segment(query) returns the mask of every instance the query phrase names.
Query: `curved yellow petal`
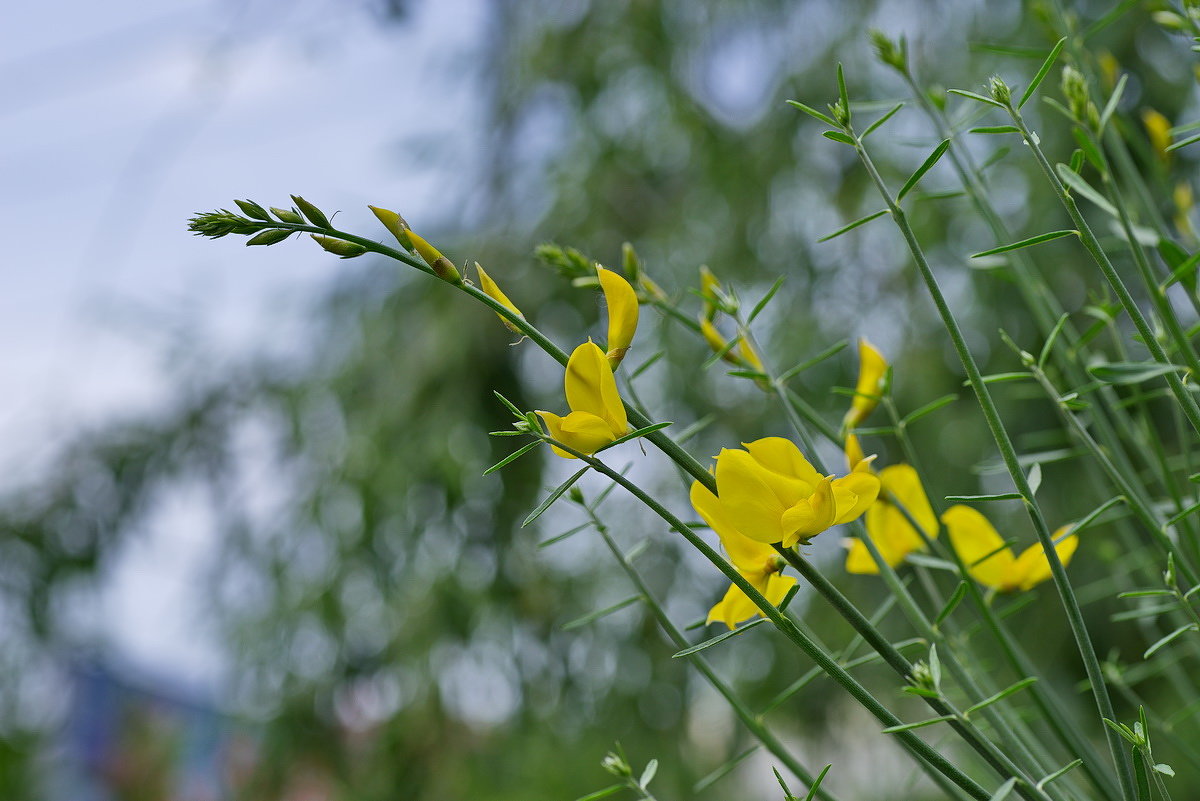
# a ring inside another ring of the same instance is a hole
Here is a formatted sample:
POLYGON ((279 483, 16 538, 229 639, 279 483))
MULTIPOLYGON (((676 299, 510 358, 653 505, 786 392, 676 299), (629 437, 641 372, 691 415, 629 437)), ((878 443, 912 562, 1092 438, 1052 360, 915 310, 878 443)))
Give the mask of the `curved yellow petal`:
POLYGON ((759 464, 766 469, 789 479, 797 479, 804 484, 804 495, 810 494, 823 477, 807 460, 796 445, 791 440, 780 437, 765 437, 742 445, 759 464))
MULTIPOLYGON (((1043 545, 1039 542, 1023 551, 1013 564, 1011 582, 1013 589, 1027 590, 1053 577, 1043 545)), ((1059 528, 1052 537, 1057 541, 1055 549, 1064 567, 1069 563, 1078 546, 1078 535, 1063 536, 1070 529, 1070 525, 1059 528)))
POLYGON ((848 434, 845 439, 844 451, 846 456, 849 471, 869 470, 869 464, 864 464, 865 459, 861 444, 857 436, 853 434, 848 434))
POLYGON ((859 538, 847 538, 844 542, 848 550, 846 559, 845 568, 848 573, 860 575, 877 575, 880 571, 878 566, 872 557, 865 543, 859 538))
POLYGON ((731 584, 723 598, 709 612, 706 623, 721 622, 725 624, 732 630, 740 623, 750 619, 759 614, 758 608, 743 591, 736 586, 731 584))
POLYGON ((614 439, 628 433, 629 428, 625 409, 620 397, 611 367, 603 351, 590 340, 576 347, 569 359, 564 380, 565 392, 568 404, 573 412, 588 412, 607 422, 614 439))
POLYGON ((889 364, 879 351, 864 338, 859 340, 859 352, 860 366, 858 379, 850 408, 845 417, 845 426, 852 427, 858 425, 874 410, 878 403, 884 377, 889 364))
MULTIPOLYGON (((885 498, 902 506, 917 523, 929 539, 936 539, 939 528, 937 517, 933 510, 915 469, 908 464, 898 464, 881 469, 879 476, 885 498)), ((913 537, 921 542, 920 537, 904 519, 905 525, 913 537)), ((904 516, 897 511, 902 520, 904 516)))
POLYGON ((780 542, 784 537, 781 519, 786 508, 768 479, 770 472, 761 467, 748 452, 736 449, 723 449, 718 455, 715 473, 720 499, 730 519, 739 531, 751 539, 766 543, 780 542))
POLYGON ((728 361, 734 361, 730 354, 725 350, 729 343, 710 320, 700 317, 700 328, 703 336, 707 343, 714 353, 724 353, 723 358, 728 361))
POLYGON ((777 555, 770 545, 750 539, 739 531, 719 498, 697 481, 693 483, 690 492, 690 499, 697 512, 712 528, 717 534, 731 563, 743 573, 750 573, 761 570, 768 560, 777 555))
MULTIPOLYGON (((524 319, 524 315, 512 302, 485 271, 477 261, 475 265, 477 271, 481 290, 490 297, 515 314, 519 318, 524 319)), ((508 319, 497 313, 504 325, 515 333, 520 331, 508 319)))
POLYGON ((857 471, 831 481, 836 507, 834 524, 842 524, 857 519, 874 504, 879 494, 881 484, 879 478, 869 472, 857 471))
MULTIPOLYGON (((552 438, 582 453, 590 455, 614 439, 607 423, 598 417, 586 412, 573 412, 564 417, 546 411, 536 411, 545 424, 552 438)), ((553 452, 565 458, 578 458, 563 450, 552 445, 553 452)))
POLYGON ((639 305, 636 292, 626 279, 617 273, 597 265, 598 278, 608 307, 608 358, 613 368, 619 363, 632 343, 637 327, 639 315, 639 305))
POLYGON ((763 594, 772 605, 779 606, 790 590, 798 582, 795 577, 782 575, 781 573, 773 573, 768 577, 765 590, 762 590, 763 594))
POLYGON ((941 515, 951 543, 968 567, 970 575, 982 584, 998 589, 1007 589, 1015 559, 1011 551, 989 521, 975 509, 962 505, 955 505, 941 515))
POLYGON ((746 336, 739 336, 738 351, 741 357, 750 368, 759 372, 764 372, 764 367, 761 359, 746 336))
POLYGON ((782 541, 783 547, 790 547, 800 540, 807 540, 834 525, 836 514, 836 504, 831 479, 824 478, 810 497, 802 500, 785 511, 782 517, 782 526, 784 534, 782 541))

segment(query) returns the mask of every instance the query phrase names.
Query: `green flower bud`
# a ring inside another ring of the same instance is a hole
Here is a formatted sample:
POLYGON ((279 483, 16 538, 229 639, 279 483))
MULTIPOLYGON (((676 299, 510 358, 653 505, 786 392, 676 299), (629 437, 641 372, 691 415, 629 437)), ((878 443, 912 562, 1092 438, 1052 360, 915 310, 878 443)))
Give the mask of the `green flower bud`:
POLYGON ((311 238, 319 244, 326 251, 342 258, 351 258, 359 256, 366 252, 366 248, 358 244, 330 237, 321 236, 313 234, 311 238))
POLYGON ((275 207, 270 207, 270 212, 276 215, 280 221, 296 224, 304 224, 305 220, 297 211, 280 209, 275 207))
POLYGON ((897 41, 892 41, 881 31, 873 30, 870 35, 878 57, 881 62, 903 73, 907 71, 907 41, 902 37, 897 41))
POLYGON ((291 195, 291 197, 305 217, 314 225, 324 228, 333 228, 330 222, 323 212, 314 205, 301 197, 296 195, 291 195))
POLYGON ((248 200, 235 200, 235 202, 248 217, 271 222, 271 218, 265 210, 255 202, 248 200))
POLYGON ((247 246, 270 245, 280 242, 287 238, 295 232, 287 229, 269 229, 261 232, 250 238, 246 243, 247 246))
POLYGON ((622 264, 624 272, 632 284, 637 285, 640 276, 641 266, 640 260, 633 247, 628 241, 622 244, 622 264))
POLYGON ((993 75, 989 82, 989 90, 991 95, 994 100, 1007 106, 1011 101, 1011 90, 999 75, 993 75))
POLYGON ((214 238, 218 238, 231 234, 249 235, 259 232, 266 226, 262 223, 242 217, 222 208, 221 210, 204 213, 199 213, 189 220, 188 227, 194 234, 214 238))

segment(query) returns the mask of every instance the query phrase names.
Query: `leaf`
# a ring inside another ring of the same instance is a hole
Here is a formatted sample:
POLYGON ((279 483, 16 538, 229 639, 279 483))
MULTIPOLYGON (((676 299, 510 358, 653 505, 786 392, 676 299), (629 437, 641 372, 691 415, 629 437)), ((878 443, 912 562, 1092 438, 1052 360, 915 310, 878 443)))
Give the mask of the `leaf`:
POLYGON ((773 298, 785 281, 785 276, 781 275, 776 280, 772 286, 760 301, 755 305, 746 322, 752 322, 773 298))
POLYGON ((1147 659, 1156 652, 1187 632, 1200 630, 1196 623, 1190 623, 1176 629, 1156 642, 1144 652, 1143 658, 1147 659))
POLYGON ((821 770, 814 780, 808 792, 805 797, 804 801, 813 801, 828 772, 829 772, 833 764, 827 764, 821 770))
POLYGON ((527 526, 539 517, 560 497, 590 469, 590 465, 582 468, 552 491, 548 497, 523 521, 520 527, 523 528, 527 526))
POLYGON ((568 622, 562 626, 562 631, 569 631, 581 627, 627 607, 642 600, 641 594, 632 596, 603 609, 592 612, 568 622))
POLYGON ((623 436, 604 446, 599 450, 604 450, 644 436, 667 427, 673 425, 673 422, 659 422, 633 431, 623 436))
MULTIPOLYGON (((1100 150, 1089 132, 1079 127, 1072 128, 1072 133, 1087 161, 1103 176, 1108 174, 1107 165, 1100 150)), ((1072 166, 1073 173, 1078 175, 1080 171, 1072 166)))
POLYGON ((730 759, 701 779, 693 786, 693 793, 700 793, 707 789, 728 774, 742 761, 760 749, 758 745, 754 745, 730 759))
POLYGON ((948 89, 948 93, 961 96, 983 103, 1004 109, 1004 105, 992 99, 979 94, 964 90, 954 89, 948 89))
POLYGON ((1042 472, 1040 463, 1035 463, 1029 472, 1027 479, 1031 496, 1036 496, 1042 481, 1042 472))
POLYGON ((1108 123, 1118 106, 1126 86, 1128 76, 1123 74, 1120 78, 1102 112, 1099 119, 1099 131, 1102 132, 1106 129, 1108 123))
POLYGON ((1084 763, 1082 759, 1075 759, 1060 769, 1046 776, 1037 782, 1036 786, 1039 790, 1084 763))
POLYGON ((963 495, 945 496, 945 500, 949 502, 962 503, 987 502, 995 501, 1016 500, 1023 500, 1024 496, 1017 492, 1012 492, 1008 493, 1004 493, 981 495, 963 495))
POLYGON ((1174 591, 1163 589, 1149 589, 1143 590, 1123 592, 1118 594, 1117 599, 1123 599, 1145 597, 1174 596, 1174 591))
POLYGON ((639 786, 644 789, 653 779, 657 772, 659 762, 657 759, 651 759, 647 764, 638 782, 639 786))
POLYGON ((626 789, 625 784, 615 784, 606 788, 576 799, 576 801, 597 801, 600 799, 605 798, 626 789))
POLYGON ((881 117, 871 124, 860 136, 860 140, 863 140, 873 132, 884 124, 900 110, 906 105, 902 102, 897 104, 881 117))
POLYGON ((765 623, 770 622, 765 618, 759 618, 734 629, 725 632, 696 645, 680 651, 674 654, 672 658, 679 658, 688 656, 718 644, 732 637, 740 635, 748 630, 765 623))
POLYGON ((1052 350, 1053 344, 1069 318, 1069 313, 1063 313, 1058 320, 1048 336, 1039 355, 1037 362, 1039 368, 1043 368, 1052 350))
POLYGON ((1087 372, 1095 379, 1107 384, 1122 385, 1138 383, 1172 373, 1183 371, 1184 367, 1176 365, 1166 365, 1154 362, 1117 362, 1098 365, 1087 368, 1087 372))
POLYGON ((502 468, 535 448, 540 444, 542 444, 542 440, 536 440, 526 444, 516 451, 510 454, 484 471, 482 475, 488 475, 502 468))
POLYGON ((589 527, 591 524, 590 522, 579 525, 560 534, 542 541, 538 545, 539 548, 543 548, 565 540, 572 536, 589 527))
POLYGON ((1180 148, 1185 147, 1198 141, 1200 141, 1200 134, 1198 134, 1181 141, 1173 143, 1165 148, 1165 152, 1170 152, 1180 148))
POLYGON ((847 120, 850 120, 850 107, 847 88, 844 76, 843 65, 839 62, 836 69, 839 99, 847 120))
POLYGON ((1078 231, 1071 229, 1048 232, 1010 244, 973 254, 970 258, 978 258, 1012 251, 1029 247, 1046 242, 1073 235, 1078 236, 1078 231))
POLYGON ((1022 95, 1017 105, 1018 110, 1023 107, 1032 96, 1045 78, 1062 50, 1066 41, 1066 37, 1062 37, 1055 45, 1022 95))
POLYGON ((857 144, 854 138, 840 131, 829 130, 831 131, 825 131, 821 134, 826 138, 834 141, 853 146, 857 144))
POLYGON ((848 345, 848 340, 843 340, 825 349, 815 356, 798 364, 781 374, 778 380, 781 382, 785 382, 808 369, 838 353, 848 345))
POLYGON ((940 142, 917 170, 912 174, 899 191, 896 198, 897 202, 903 199, 905 195, 915 187, 920 180, 940 159, 948 149, 950 142, 949 138, 940 142))
POLYGON ((1022 690, 1038 681, 1038 677, 1027 677, 1016 682, 1005 689, 998 692, 984 700, 973 705, 964 711, 964 716, 968 716, 977 711, 1000 701, 1022 690))
POLYGON ((676 443, 681 445, 702 431, 714 422, 718 417, 714 414, 709 414, 680 431, 675 438, 676 443))
POLYGON ((785 102, 819 120, 825 124, 833 127, 837 126, 837 122, 827 115, 803 103, 793 100, 788 100, 785 102))
POLYGON ((949 394, 941 397, 922 406, 905 416, 901 421, 901 425, 907 426, 923 417, 936 411, 957 400, 958 396, 953 394, 949 394))
POLYGON ((1011 125, 1001 125, 997 126, 987 126, 972 128, 967 131, 968 133, 981 134, 1000 134, 1021 133, 1020 129, 1011 125))
POLYGON ((1074 192, 1083 197, 1111 216, 1118 218, 1119 214, 1112 204, 1078 174, 1067 165, 1060 163, 1056 166, 1056 171, 1062 181, 1070 187, 1074 192))
POLYGON ((889 213, 890 209, 883 209, 858 219, 829 234, 822 237, 817 240, 818 243, 826 242, 852 230, 879 217, 889 213))
POLYGON ((997 789, 990 797, 987 801, 1004 801, 1015 787, 1017 779, 1014 777, 1008 780, 997 789))
POLYGON ((955 715, 945 715, 921 721, 889 727, 882 730, 882 733, 889 734, 898 733, 928 726, 955 719, 955 715))
POLYGON ((968 590, 968 585, 966 581, 960 581, 955 590, 935 619, 933 624, 935 629, 952 613, 964 598, 968 590))
POLYGON ((513 404, 498 391, 494 391, 494 395, 512 412, 517 419, 524 419, 525 415, 513 404))
POLYGON ((631 372, 630 376, 630 380, 637 378, 657 362, 665 355, 665 351, 658 351, 631 372))

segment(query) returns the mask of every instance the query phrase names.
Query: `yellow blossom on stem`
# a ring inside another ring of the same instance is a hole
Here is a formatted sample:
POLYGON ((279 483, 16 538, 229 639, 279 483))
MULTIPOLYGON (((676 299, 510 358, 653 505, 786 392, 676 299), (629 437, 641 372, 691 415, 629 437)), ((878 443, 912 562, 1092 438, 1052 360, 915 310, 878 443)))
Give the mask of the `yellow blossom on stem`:
MULTIPOLYGON (((877 474, 882 487, 878 499, 867 509, 865 521, 867 533, 887 564, 892 567, 899 565, 909 554, 926 549, 925 540, 900 509, 906 510, 928 538, 936 538, 938 534, 938 521, 915 469, 908 464, 895 464, 882 469, 877 474)), ((853 574, 879 574, 879 567, 872 557, 865 543, 860 538, 848 538, 849 550, 846 561, 846 571, 853 574)), ((872 457, 864 458, 856 437, 847 437, 846 452, 854 471, 869 471, 872 457)))
MULTIPOLYGON (((771 546, 744 536, 729 519, 718 497, 697 481, 692 484, 690 496, 693 506, 718 535, 731 564, 760 592, 774 605, 779 605, 796 581, 795 577, 783 576, 780 571, 786 563, 771 546)), ((709 612, 706 623, 723 622, 732 630, 740 623, 759 615, 760 611, 746 594, 732 583, 725 595, 709 612)))
POLYGON ((1142 111, 1141 116, 1151 144, 1158 157, 1164 162, 1169 161, 1171 154, 1167 149, 1171 143, 1171 123, 1164 115, 1152 108, 1148 108, 1142 111))
POLYGON ((887 362, 880 352, 863 337, 859 342, 860 369, 854 397, 851 402, 851 407, 844 417, 844 427, 851 428, 859 424, 868 417, 878 404, 888 366, 887 362))
MULTIPOLYGON (((625 409, 619 394, 613 372, 603 351, 590 340, 575 349, 568 361, 564 379, 565 396, 571 412, 564 417, 545 411, 537 411, 552 438, 582 453, 590 454, 630 432, 625 409)), ((556 446, 552 446, 554 452, 565 458, 577 458, 556 446)))
MULTIPOLYGON (((523 314, 512 302, 486 272, 479 263, 475 261, 475 266, 477 271, 481 290, 490 297, 508 309, 521 319, 525 319, 523 314)), ((496 313, 504 325, 511 331, 515 333, 520 333, 519 329, 510 321, 502 315, 496 313)))
MULTIPOLYGON (((1051 569, 1041 543, 1034 544, 1016 556, 987 519, 974 508, 957 504, 941 515, 952 544, 968 567, 970 575, 979 582, 1000 592, 1027 590, 1051 578, 1051 569)), ((1053 536, 1059 558, 1064 566, 1069 563, 1078 545, 1078 535, 1069 534, 1072 525, 1059 527, 1053 536)))
POLYGON ((747 538, 765 544, 781 543, 785 548, 810 539, 828 528, 858 518, 875 501, 880 487, 879 480, 868 472, 855 472, 843 477, 823 476, 815 470, 791 441, 777 437, 768 437, 744 444, 745 449, 723 449, 716 459, 715 474, 719 507, 727 524, 747 538))
POLYGON ((611 366, 615 369, 627 352, 635 335, 639 316, 639 303, 635 290, 620 274, 597 265, 598 278, 608 307, 608 324, 607 357, 611 366))

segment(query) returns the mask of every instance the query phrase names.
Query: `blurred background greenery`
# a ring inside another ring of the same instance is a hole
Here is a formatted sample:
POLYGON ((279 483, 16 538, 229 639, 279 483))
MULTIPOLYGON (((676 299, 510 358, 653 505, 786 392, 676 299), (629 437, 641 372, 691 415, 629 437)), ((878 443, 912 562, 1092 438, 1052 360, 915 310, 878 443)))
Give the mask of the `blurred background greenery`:
MULTIPOLYGON (((494 389, 526 408, 558 408, 561 373, 545 356, 509 338, 491 314, 412 271, 366 258, 331 264, 329 285, 312 301, 300 359, 249 351, 234 361, 206 358, 201 343, 164 339, 173 391, 157 413, 112 419, 75 434, 34 478, 15 476, 0 508, 0 596, 4 617, 0 695, 0 793, 4 798, 573 799, 608 783, 599 761, 618 740, 637 766, 657 757, 659 798, 778 798, 767 756, 754 753, 727 776, 697 791, 696 783, 753 744, 722 703, 680 659, 639 606, 565 632, 562 624, 630 595, 626 581, 590 531, 543 550, 537 543, 581 522, 566 506, 525 530, 517 525, 566 468, 544 453, 481 477, 512 445, 485 435, 508 424, 494 389), (170 507, 182 496, 199 505, 217 548, 201 594, 231 668, 217 697, 194 699, 128 680, 71 621, 125 542, 172 522, 170 507), (79 775, 70 796, 54 775, 65 759, 79 775), (71 690, 68 706, 46 700, 71 690)), ((783 0, 512 0, 491 6, 487 46, 474 53, 484 122, 479 163, 465 173, 436 145, 420 155, 458 209, 426 232, 422 210, 362 185, 338 221, 346 231, 375 232, 366 203, 395 207, 455 260, 479 259, 541 328, 563 345, 599 330, 595 293, 573 287, 532 255, 539 242, 556 241, 616 267, 623 241, 633 243, 652 277, 687 308, 702 263, 752 303, 783 273, 788 279, 758 329, 766 354, 784 367, 853 336, 868 335, 896 365, 896 400, 905 411, 962 388, 958 366, 894 231, 883 222, 822 245, 815 240, 880 205, 852 156, 782 101, 795 97, 820 108, 834 96, 833 66, 841 61, 864 117, 908 96, 898 77, 875 61, 867 29, 906 34, 925 85, 978 89, 994 71, 1021 85, 1067 24, 1084 26, 1112 4, 783 0)), ((632 363, 667 352, 640 382, 644 400, 658 417, 683 425, 716 416, 690 446, 696 454, 787 429, 779 409, 749 382, 730 379, 719 365, 699 374, 706 347, 693 334, 646 309, 632 363)), ((813 770, 833 761, 828 787, 850 799, 938 797, 850 699, 820 682, 771 713, 770 722, 813 770)), ((972 269, 964 256, 995 244, 964 199, 927 197, 913 207, 918 231, 986 370, 1015 369, 996 332, 1036 345, 1033 325, 1005 271, 972 269)), ((1196 104, 1188 40, 1153 22, 1154 3, 1130 2, 1120 20, 1090 37, 1089 70, 1104 51, 1131 76, 1120 123, 1136 132, 1146 107, 1185 123, 1196 104)), ((726 587, 645 512, 614 492, 603 514, 624 546, 650 541, 639 563, 680 624, 698 620, 726 587)), ((993 490, 993 448, 969 396, 912 430, 940 496, 993 490)), ((760 707, 810 666, 762 628, 713 656, 721 671, 760 707)), ((1097 529, 1073 564, 1101 656, 1134 659, 1144 646, 1134 623, 1109 624, 1114 604, 1086 591, 1089 581, 1123 569, 1117 548, 1097 529)), ((1060 212, 1017 147, 987 171, 991 193, 1012 229, 1024 234, 1055 227, 1060 212)), ((1012 619, 1042 668, 1069 688, 1080 675, 1053 592, 1044 589, 1012 619)), ((891 180, 902 180, 938 139, 911 104, 876 138, 891 180)), ((1075 246, 1054 242, 1035 255, 1069 311, 1093 302, 1091 268, 1075 246)), ((1068 462, 1046 465, 1047 507, 1062 522, 1108 498, 1068 462)), ((1050 407, 999 386, 1023 450, 1063 447, 1050 407)), ((856 364, 849 349, 801 377, 803 395, 836 422, 846 401, 830 387, 852 385, 856 364)), ((836 533, 822 536, 814 551, 848 594, 871 609, 885 597, 874 578, 844 576, 836 533)), ((661 458, 629 449, 636 476, 686 510, 684 486, 661 458)), ((1193 167, 1185 150, 1168 166, 1144 150, 1134 153, 1169 207, 1171 185, 1193 167)), ((1047 149, 1065 159, 1071 145, 1061 118, 1032 110, 1047 149)), ((815 601, 804 616, 831 645, 845 644, 850 633, 815 601)), ((1200 793, 1200 773, 1162 753, 1177 769, 1177 798, 1200 793)), ((209 255, 254 271, 256 255, 220 241, 209 255)), ((865 667, 862 676, 902 708, 893 677, 865 667)), ((380 6, 380 24, 400 24, 420 0, 380 6)), ((922 185, 928 195, 960 188, 941 166, 922 185)), ((1000 511, 994 521, 1028 543, 1024 519, 1000 511)), ((374 102, 404 104, 403 75, 374 102)), ((228 204, 227 197, 194 197, 196 209, 228 204)), ((909 635, 901 620, 887 621, 897 640, 909 635)), ((266 206, 304 187, 280 186, 266 206)), ((1159 686, 1151 679, 1137 689, 1152 700, 1159 686)), ((983 161, 998 144, 972 143, 983 161)))

